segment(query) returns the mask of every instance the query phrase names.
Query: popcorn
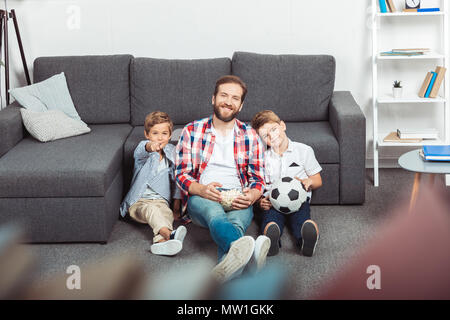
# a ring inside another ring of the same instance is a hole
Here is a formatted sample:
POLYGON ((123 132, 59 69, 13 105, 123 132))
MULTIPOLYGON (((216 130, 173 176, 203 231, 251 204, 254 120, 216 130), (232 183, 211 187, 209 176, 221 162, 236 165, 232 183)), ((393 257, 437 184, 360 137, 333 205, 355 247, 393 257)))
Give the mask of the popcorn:
POLYGON ((222 200, 220 203, 223 207, 225 211, 229 211, 233 210, 232 205, 232 203, 237 196, 242 195, 242 191, 238 189, 232 189, 228 190, 225 190, 221 191, 221 194, 222 200))

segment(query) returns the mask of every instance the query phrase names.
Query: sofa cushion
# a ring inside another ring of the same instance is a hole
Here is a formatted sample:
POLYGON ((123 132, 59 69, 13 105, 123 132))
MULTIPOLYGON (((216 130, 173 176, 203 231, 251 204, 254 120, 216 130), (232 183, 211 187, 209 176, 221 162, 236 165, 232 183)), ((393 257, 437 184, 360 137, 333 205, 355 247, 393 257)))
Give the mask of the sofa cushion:
POLYGON ((39 82, 59 73, 64 72, 66 77, 68 88, 77 111, 83 121, 89 124, 124 123, 128 123, 130 119, 129 69, 132 55, 113 55, 111 56, 78 56, 56 57, 45 57, 37 58, 34 62, 34 82, 39 82))
POLYGON ((184 124, 210 115, 213 111, 211 103, 211 98, 213 94, 216 80, 222 76, 231 73, 231 62, 229 58, 185 60, 171 60, 147 58, 136 58, 132 60, 131 69, 131 125, 136 126, 142 126, 146 115, 153 111, 159 110, 167 112, 175 124, 184 124))
POLYGON ((42 112, 50 110, 59 110, 63 112, 68 116, 76 120, 81 120, 76 110, 69 92, 65 76, 63 72, 53 76, 43 81, 27 86, 9 90, 10 94, 25 108, 31 111, 38 112, 42 112))
POLYGON ((306 122, 298 123, 286 122, 286 134, 291 140, 307 144, 313 148, 316 158, 320 164, 329 163, 340 163, 339 149, 339 145, 329 124, 327 121, 321 121, 319 122, 306 122))
POLYGON ((276 55, 235 52, 232 59, 232 73, 242 79, 248 85, 248 92, 240 118, 245 121, 250 121, 257 112, 266 109, 270 109, 277 113, 282 120, 297 121, 323 121, 328 119, 328 105, 334 89, 335 73, 335 58, 328 55, 276 55))
POLYGON ((90 128, 82 121, 73 119, 69 117, 61 111, 56 109, 43 112, 36 112, 21 108, 21 112, 23 123, 27 130, 33 137, 42 142, 46 142, 83 134, 90 132, 90 128))
POLYGON ((84 135, 54 141, 43 144, 29 136, 25 138, 0 159, 0 198, 15 197, 89 197, 104 196, 117 173, 121 168, 123 157, 123 145, 132 128, 129 124, 118 124, 114 125, 91 125, 91 133, 84 135))

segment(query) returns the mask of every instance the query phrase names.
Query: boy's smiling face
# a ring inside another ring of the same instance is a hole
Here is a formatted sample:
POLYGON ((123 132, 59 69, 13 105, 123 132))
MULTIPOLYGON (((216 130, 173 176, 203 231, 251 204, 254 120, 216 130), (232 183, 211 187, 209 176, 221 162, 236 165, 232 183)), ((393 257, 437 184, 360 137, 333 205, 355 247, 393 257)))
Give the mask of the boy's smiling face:
POLYGON ((269 122, 265 124, 258 129, 258 133, 262 140, 267 146, 275 149, 284 143, 287 138, 285 131, 286 131, 286 125, 282 120, 280 123, 274 122, 269 122))
POLYGON ((167 145, 171 137, 171 132, 169 123, 164 122, 166 123, 161 123, 153 125, 147 133, 144 129, 144 134, 146 138, 152 142, 157 142, 159 143, 161 148, 162 148, 167 145))

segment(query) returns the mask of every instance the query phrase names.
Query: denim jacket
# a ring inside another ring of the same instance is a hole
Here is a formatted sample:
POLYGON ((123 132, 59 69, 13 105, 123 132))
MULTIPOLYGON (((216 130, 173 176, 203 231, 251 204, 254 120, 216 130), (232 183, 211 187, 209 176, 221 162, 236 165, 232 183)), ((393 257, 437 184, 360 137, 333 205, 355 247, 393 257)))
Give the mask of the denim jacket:
POLYGON ((170 203, 172 193, 174 198, 181 198, 180 190, 176 186, 174 180, 174 166, 175 146, 169 143, 163 149, 165 155, 169 163, 169 167, 161 171, 157 172, 160 156, 158 152, 147 152, 145 147, 148 140, 144 140, 139 143, 134 152, 134 171, 130 189, 123 201, 120 207, 120 213, 122 217, 125 217, 130 207, 140 199, 148 186, 170 203))

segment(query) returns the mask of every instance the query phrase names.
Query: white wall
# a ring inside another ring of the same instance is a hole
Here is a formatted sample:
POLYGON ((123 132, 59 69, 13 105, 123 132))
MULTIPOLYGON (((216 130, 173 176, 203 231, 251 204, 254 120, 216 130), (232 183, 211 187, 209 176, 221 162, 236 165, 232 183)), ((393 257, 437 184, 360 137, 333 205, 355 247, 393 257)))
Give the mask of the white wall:
MULTIPOLYGON (((186 59, 220 57, 231 57, 234 51, 248 51, 261 53, 330 54, 336 58, 337 64, 335 90, 350 90, 366 116, 367 122, 367 159, 372 158, 371 65, 371 31, 370 26, 371 0, 221 0, 50 0, 8 0, 8 6, 16 10, 26 55, 31 74, 33 60, 40 56, 130 53, 137 56, 186 59)), ((423 47, 423 43, 413 42, 411 34, 430 39, 430 32, 412 22, 396 21, 387 26, 387 34, 400 24, 412 28, 413 32, 408 31, 387 40, 390 44, 386 48, 411 45, 423 47)), ((19 52, 14 36, 10 29, 10 49, 12 74, 11 87, 21 86, 25 84, 19 52)), ((405 121, 413 125, 421 123, 420 119, 411 117, 410 108, 393 106, 383 111, 389 119, 388 127, 405 121)), ((424 74, 409 80, 408 68, 404 66, 398 69, 408 89, 414 91, 419 87, 428 68, 433 66, 423 66, 424 74)), ((395 158, 406 149, 381 149, 380 158, 395 158)), ((388 85, 400 75, 387 73, 386 80, 379 86, 388 85)), ((441 113, 433 111, 431 122, 440 121, 441 113)), ((397 7, 403 7, 404 0, 396 0, 397 7)), ((418 117, 425 117, 429 114, 421 110, 418 117)), ((432 20, 432 28, 439 28, 432 20)), ((0 1, 0 8, 4 7, 3 1, 0 1)), ((2 76, 2 97, 4 92, 2 76)))

